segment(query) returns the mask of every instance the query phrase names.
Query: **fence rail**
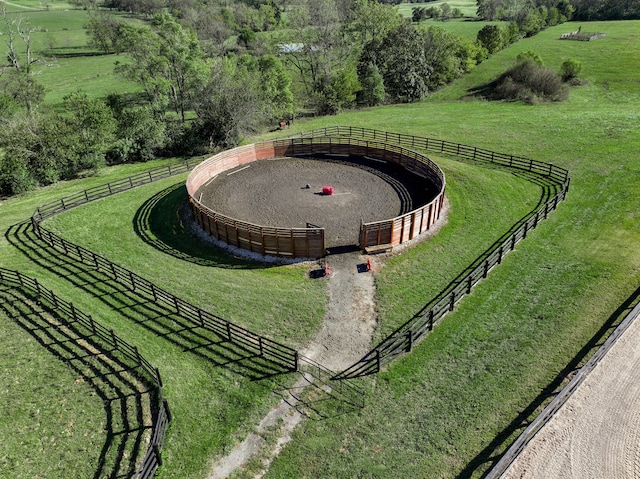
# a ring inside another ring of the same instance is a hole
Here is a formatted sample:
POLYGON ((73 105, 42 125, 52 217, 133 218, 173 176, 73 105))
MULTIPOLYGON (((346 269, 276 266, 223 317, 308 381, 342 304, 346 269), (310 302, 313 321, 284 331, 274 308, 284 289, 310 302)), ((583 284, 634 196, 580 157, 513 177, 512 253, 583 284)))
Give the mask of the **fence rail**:
POLYGON ((33 216, 40 222, 46 219, 62 212, 80 205, 106 197, 166 178, 190 171, 199 161, 195 159, 189 159, 177 165, 170 165, 154 168, 141 173, 118 180, 100 185, 84 190, 78 192, 38 207, 33 216))
POLYGON ((335 126, 299 133, 300 137, 314 137, 337 136, 360 137, 365 139, 386 142, 394 142, 412 149, 416 148, 428 151, 444 153, 462 158, 476 160, 531 172, 552 178, 561 183, 565 183, 568 190, 569 177, 568 170, 549 163, 539 161, 471 146, 454 143, 441 140, 389 132, 359 127, 343 126, 335 126))
POLYGON ((485 479, 500 479, 518 456, 539 431, 548 423, 555 414, 569 399, 616 343, 624 333, 640 315, 640 304, 637 304, 604 343, 570 381, 533 421, 529 425, 505 453, 495 466, 486 474, 485 479))
POLYGON ((101 185, 60 199, 37 208, 31 219, 35 234, 48 245, 69 257, 88 265, 109 276, 132 291, 145 295, 156 303, 174 310, 176 314, 196 325, 213 332, 233 344, 251 353, 261 357, 289 371, 298 370, 298 354, 296 350, 270 339, 257 334, 197 307, 160 288, 150 281, 90 250, 68 241, 44 227, 42 222, 46 219, 75 207, 149 183, 188 171, 195 161, 178 165, 158 168, 114 182, 101 185))
POLYGON ((36 279, 24 275, 17 271, 0 268, 0 283, 29 292, 37 298, 39 302, 47 303, 55 309, 58 318, 69 324, 79 324, 85 328, 89 336, 97 337, 143 370, 156 387, 158 392, 158 400, 152 407, 151 414, 153 418, 152 427, 152 437, 144 457, 134 475, 134 479, 145 479, 153 477, 157 469, 162 463, 161 452, 164 442, 168 426, 171 420, 171 414, 167 400, 163 397, 162 390, 163 386, 159 370, 155 367, 139 353, 136 346, 131 345, 116 335, 112 329, 108 329, 96 321, 89 315, 76 308, 73 304, 60 298, 52 291, 42 286, 36 279))
POLYGON ((409 147, 438 152, 457 157, 524 171, 547 178, 559 186, 559 192, 534 211, 504 240, 495 246, 473 270, 445 292, 434 299, 430 308, 406 323, 379 344, 356 363, 334 376, 334 380, 345 380, 379 372, 381 368, 403 354, 410 352, 416 343, 425 337, 442 318, 465 296, 471 293, 472 288, 485 278, 492 269, 499 264, 507 253, 513 250, 518 243, 556 208, 559 202, 564 200, 568 191, 570 182, 568 170, 552 164, 469 146, 439 140, 355 127, 336 126, 300 133, 305 138, 347 136, 352 137, 360 137, 368 141, 394 142, 409 147))

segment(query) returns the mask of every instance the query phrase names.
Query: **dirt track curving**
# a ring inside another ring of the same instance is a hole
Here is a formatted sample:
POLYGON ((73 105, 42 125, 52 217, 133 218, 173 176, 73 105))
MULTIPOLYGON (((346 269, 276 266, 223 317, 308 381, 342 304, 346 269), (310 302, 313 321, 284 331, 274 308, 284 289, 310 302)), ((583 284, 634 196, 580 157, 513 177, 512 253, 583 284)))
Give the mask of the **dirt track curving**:
POLYGON ((556 478, 579 479, 615 479, 640 478, 640 343, 640 320, 636 319, 628 328, 563 406, 530 442, 503 475, 504 479, 551 479, 556 478))

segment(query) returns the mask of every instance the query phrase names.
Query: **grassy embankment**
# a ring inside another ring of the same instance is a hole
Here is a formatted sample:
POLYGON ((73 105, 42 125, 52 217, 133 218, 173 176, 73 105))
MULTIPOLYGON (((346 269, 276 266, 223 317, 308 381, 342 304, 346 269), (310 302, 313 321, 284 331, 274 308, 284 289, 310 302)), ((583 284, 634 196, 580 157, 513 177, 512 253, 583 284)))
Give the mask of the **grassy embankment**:
MULTIPOLYGON (((511 421, 538 398, 539 394, 635 290, 638 280, 637 228, 638 160, 631 152, 638 151, 638 68, 625 67, 605 52, 638 48, 637 23, 594 25, 594 29, 610 32, 607 44, 558 42, 561 26, 501 52, 469 76, 423 103, 356 112, 295 126, 304 129, 327 124, 350 124, 441 138, 553 162, 571 170, 573 181, 568 201, 529 237, 413 354, 370 381, 371 399, 363 412, 320 422, 308 422, 272 468, 272 477, 352 477, 357 474, 373 477, 449 477, 471 472, 495 451, 485 447, 504 430, 509 437, 511 421), (583 60, 589 85, 575 90, 566 104, 530 106, 458 100, 465 89, 481 84, 494 70, 503 71, 517 48, 537 50, 549 64, 561 63, 557 50, 583 60), (595 49, 606 55, 595 63, 595 49)), ((77 281, 58 257, 41 256, 38 247, 20 245, 30 235, 19 226, 36 206, 82 188, 147 168, 144 164, 105 170, 102 177, 64 183, 3 202, 0 222, 7 233, 0 243, 2 266, 16 268, 33 275, 115 330, 160 367, 175 418, 164 454, 163 477, 203 477, 210 455, 219 454, 273 402, 268 383, 255 382, 221 367, 145 327, 152 319, 120 297, 118 305, 103 298, 118 295, 104 277, 98 282, 111 290, 99 298, 88 272, 73 264, 77 281)), ((160 252, 159 244, 177 249, 186 239, 174 217, 181 193, 176 178, 90 205, 56 218, 55 225, 65 235, 168 287, 172 292, 201 306, 221 308, 221 316, 247 324, 286 342, 302 343, 322 315, 322 284, 306 281, 301 268, 259 268, 200 251, 193 262, 160 252), (293 331, 295 318, 313 319, 306 332, 293 331), (273 328, 272 321, 282 321, 282 328, 273 328), (110 229, 107 239, 98 226, 110 229), (150 211, 148 223, 138 221, 150 211)), ((465 265, 460 255, 476 256, 524 213, 540 194, 530 184, 506 174, 444 159, 452 210, 448 224, 435 239, 392 260, 377 277, 383 331, 391 329, 421 307, 465 265), (481 212, 478 198, 491 207, 481 212)), ((46 388, 56 404, 67 397, 65 383, 75 378, 64 372, 46 388)), ((1 330, 9 337, 28 334, 13 325, 1 330)), ((10 445, 17 457, 26 452, 19 438, 10 445)), ((88 460, 85 454, 65 458, 66 465, 88 460)), ((24 392, 24 398, 44 393, 33 390, 35 378, 24 392)), ((10 369, 17 359, 3 356, 3 368, 10 369)), ((28 436, 39 437, 37 427, 28 436)))

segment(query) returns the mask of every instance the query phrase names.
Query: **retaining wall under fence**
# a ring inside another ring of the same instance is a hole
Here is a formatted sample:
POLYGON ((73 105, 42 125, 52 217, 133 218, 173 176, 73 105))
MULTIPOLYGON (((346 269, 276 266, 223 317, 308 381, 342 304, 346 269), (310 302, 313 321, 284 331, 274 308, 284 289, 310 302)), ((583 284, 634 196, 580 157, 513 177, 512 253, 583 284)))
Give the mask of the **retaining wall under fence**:
POLYGON ((445 179, 442 170, 427 157, 402 147, 381 142, 347 138, 316 137, 275 140, 240 147, 225 151, 207 159, 193 169, 187 180, 186 185, 195 220, 207 233, 230 245, 264 255, 297 258, 318 258, 326 255, 324 228, 313 227, 305 228, 285 228, 257 225, 226 216, 204 205, 196 196, 199 189, 221 172, 255 161, 273 158, 314 154, 361 156, 397 163, 408 171, 429 180, 436 187, 437 195, 430 203, 399 217, 361 225, 359 246, 363 249, 380 245, 395 246, 412 239, 430 229, 440 215, 444 199, 445 179))

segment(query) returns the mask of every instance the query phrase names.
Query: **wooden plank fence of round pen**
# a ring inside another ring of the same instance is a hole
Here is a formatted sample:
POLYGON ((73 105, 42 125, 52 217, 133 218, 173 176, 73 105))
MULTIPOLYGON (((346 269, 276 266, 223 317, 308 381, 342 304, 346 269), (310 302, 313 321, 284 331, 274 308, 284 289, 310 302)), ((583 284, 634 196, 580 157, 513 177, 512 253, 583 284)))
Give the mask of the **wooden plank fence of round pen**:
MULTIPOLYGON (((60 298, 52 291, 45 288, 34 278, 24 275, 17 271, 0 268, 0 284, 19 289, 34 296, 39 303, 46 304, 55 310, 57 319, 68 325, 72 323, 81 325, 86 331, 86 337, 96 336, 107 345, 138 367, 146 374, 147 379, 154 383, 157 390, 157 401, 151 404, 152 430, 151 439, 144 457, 137 468, 134 479, 144 479, 153 477, 157 469, 162 463, 161 452, 164 442, 168 426, 172 418, 168 402, 163 396, 162 391, 163 385, 159 370, 141 355, 136 347, 119 338, 112 329, 108 329, 97 322, 89 315, 76 308, 73 304, 60 298)), ((103 354, 113 355, 113 352, 103 351, 103 354)))
POLYGON ((200 188, 222 172, 251 162, 289 156, 303 156, 317 154, 367 157, 398 164, 407 170, 430 181, 437 194, 429 203, 399 217, 361 224, 359 235, 359 247, 364 250, 381 245, 392 247, 408 241, 429 230, 439 217, 444 202, 445 178, 441 169, 430 159, 414 151, 377 140, 363 140, 351 138, 316 137, 266 141, 227 150, 208 158, 194 168, 187 179, 187 189, 194 217, 202 229, 219 240, 233 246, 263 255, 280 256, 290 258, 320 258, 326 254, 324 228, 308 226, 304 228, 285 228, 254 224, 224 215, 203 204, 196 196, 200 188))
POLYGON ((310 137, 338 136, 359 137, 374 141, 392 142, 414 148, 424 149, 452 156, 523 171, 547 178, 559 187, 559 192, 529 214, 508 237, 495 246, 469 274, 455 282, 452 286, 431 301, 431 307, 406 323, 380 343, 357 362, 334 376, 334 380, 345 380, 379 372, 382 366, 388 364, 396 358, 410 351, 417 342, 425 337, 442 318, 466 295, 471 293, 472 288, 488 275, 490 270, 501 263, 504 255, 513 250, 518 242, 526 238, 528 232, 537 227, 540 221, 546 219, 551 211, 555 210, 559 202, 564 200, 569 189, 570 178, 567 170, 552 164, 483 149, 475 147, 426 138, 355 127, 335 126, 302 133, 299 136, 310 137))

